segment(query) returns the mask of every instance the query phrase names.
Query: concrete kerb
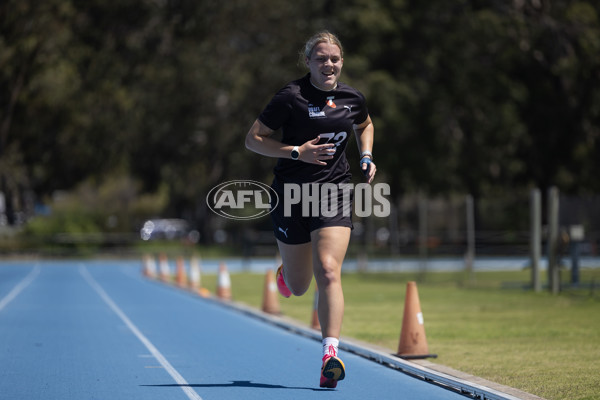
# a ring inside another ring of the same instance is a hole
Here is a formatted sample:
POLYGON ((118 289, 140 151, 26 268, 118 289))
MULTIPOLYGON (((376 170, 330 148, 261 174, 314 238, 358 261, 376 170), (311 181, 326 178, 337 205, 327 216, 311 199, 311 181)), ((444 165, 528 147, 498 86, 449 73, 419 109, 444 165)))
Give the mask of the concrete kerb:
MULTIPOLYGON (((437 364, 424 360, 405 360, 389 353, 387 349, 353 339, 341 337, 339 348, 346 351, 422 380, 448 389, 479 400, 547 400, 538 396, 510 387, 502 385, 437 364)), ((307 337, 320 343, 322 339, 321 333, 297 322, 288 317, 272 315, 238 302, 220 299, 212 295, 208 297, 201 297, 197 293, 183 289, 188 293, 203 300, 210 301, 221 306, 228 308, 291 332, 307 337)), ((172 284, 167 285, 181 291, 182 288, 172 284)), ((163 284, 166 283, 150 279, 151 281, 163 284)))

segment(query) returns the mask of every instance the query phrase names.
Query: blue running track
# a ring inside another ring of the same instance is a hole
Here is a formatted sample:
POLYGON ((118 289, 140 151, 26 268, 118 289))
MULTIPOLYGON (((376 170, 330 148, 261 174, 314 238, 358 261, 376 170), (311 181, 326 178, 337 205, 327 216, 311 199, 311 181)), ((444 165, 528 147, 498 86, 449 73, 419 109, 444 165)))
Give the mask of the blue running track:
POLYGON ((0 262, 0 400, 49 399, 71 400, 98 399, 114 400, 121 399, 197 399, 212 400, 241 399, 412 399, 466 399, 463 395, 347 352, 340 354, 346 365, 347 376, 335 390, 318 388, 321 359, 321 344, 307 337, 295 334, 231 308, 143 278, 140 272, 140 263, 64 262, 0 262))

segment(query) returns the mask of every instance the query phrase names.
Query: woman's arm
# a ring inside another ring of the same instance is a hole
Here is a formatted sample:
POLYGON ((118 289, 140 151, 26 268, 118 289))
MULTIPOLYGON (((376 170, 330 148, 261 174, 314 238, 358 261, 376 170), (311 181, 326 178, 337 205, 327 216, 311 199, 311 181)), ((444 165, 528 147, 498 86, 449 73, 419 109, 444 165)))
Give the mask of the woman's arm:
POLYGON ((376 171, 376 167, 373 161, 372 148, 373 150, 374 126, 369 115, 364 122, 358 125, 354 125, 354 129, 357 141, 359 152, 361 159, 361 167, 368 183, 372 182, 376 171), (363 162, 365 158, 369 158, 371 162, 363 162))
MULTIPOLYGON (((271 138, 274 131, 266 126, 257 119, 250 129, 246 136, 245 143, 246 148, 252 151, 265 156, 291 159, 291 153, 294 146, 285 144, 271 138)), ((299 160, 309 163, 321 165, 326 165, 325 160, 332 159, 335 152, 335 144, 327 144, 317 145, 321 137, 318 137, 313 140, 307 142, 298 147, 299 155, 299 160)))

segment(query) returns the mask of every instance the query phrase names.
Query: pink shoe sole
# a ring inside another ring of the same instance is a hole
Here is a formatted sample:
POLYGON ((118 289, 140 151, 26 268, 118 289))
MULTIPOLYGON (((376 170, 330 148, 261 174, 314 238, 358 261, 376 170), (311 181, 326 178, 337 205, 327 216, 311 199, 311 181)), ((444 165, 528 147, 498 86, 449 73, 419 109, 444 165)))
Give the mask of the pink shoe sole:
POLYGON ((278 269, 276 273, 276 281, 277 287, 279 292, 283 297, 288 298, 290 297, 292 293, 291 292, 285 283, 282 272, 283 265, 281 265, 278 269))

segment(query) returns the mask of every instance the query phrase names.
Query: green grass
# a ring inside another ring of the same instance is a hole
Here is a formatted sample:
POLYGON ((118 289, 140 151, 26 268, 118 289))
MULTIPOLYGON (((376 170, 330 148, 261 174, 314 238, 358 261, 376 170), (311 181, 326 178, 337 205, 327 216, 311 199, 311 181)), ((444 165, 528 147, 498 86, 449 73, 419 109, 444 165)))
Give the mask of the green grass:
MULTIPOLYGON (((425 276, 403 273, 344 274, 343 278, 346 306, 342 336, 354 338, 388 348, 391 354, 397 351, 401 328, 406 281, 417 280, 429 351, 439 355, 435 362, 502 384, 523 390, 550 400, 581 400, 600 399, 600 291, 588 289, 566 289, 555 297, 547 292, 537 293, 522 288, 529 280, 529 271, 511 272, 480 272, 470 276, 460 273, 431 273, 425 276)), ((261 307, 264 276, 245 273, 232 275, 232 291, 235 300, 257 308, 261 307)), ((312 314, 313 288, 305 296, 288 299, 280 298, 282 313, 308 325, 312 314)), ((600 282, 600 269, 582 271, 582 282, 600 282)), ((213 291, 216 284, 216 276, 203 276, 203 286, 213 291)), ((564 281, 569 281, 565 272, 564 281)))

